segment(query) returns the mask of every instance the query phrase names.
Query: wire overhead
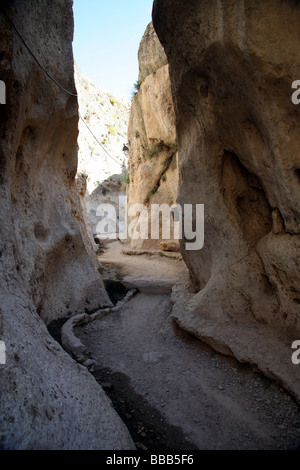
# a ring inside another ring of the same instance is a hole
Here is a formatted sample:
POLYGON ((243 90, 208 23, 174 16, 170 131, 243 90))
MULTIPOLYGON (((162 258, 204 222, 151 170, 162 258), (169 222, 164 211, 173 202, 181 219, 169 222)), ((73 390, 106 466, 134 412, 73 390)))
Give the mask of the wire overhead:
POLYGON ((88 129, 95 140, 98 144, 104 151, 108 156, 118 164, 121 166, 122 166, 120 162, 118 162, 115 158, 111 156, 100 142, 96 137, 84 119, 79 112, 79 116, 80 118, 88 129))
MULTIPOLYGON (((0 9, 6 19, 12 27, 24 46, 27 50, 36 63, 50 80, 63 91, 69 95, 78 98, 78 94, 71 92, 65 88, 58 82, 54 79, 50 73, 45 69, 27 44, 26 42, 17 28, 14 23, 10 18, 4 8, 0 5, 0 9)), ((105 153, 114 161, 119 165, 122 166, 122 164, 109 154, 109 153, 96 137, 86 122, 82 117, 80 113, 79 114, 80 118, 88 129, 95 140, 105 153)))

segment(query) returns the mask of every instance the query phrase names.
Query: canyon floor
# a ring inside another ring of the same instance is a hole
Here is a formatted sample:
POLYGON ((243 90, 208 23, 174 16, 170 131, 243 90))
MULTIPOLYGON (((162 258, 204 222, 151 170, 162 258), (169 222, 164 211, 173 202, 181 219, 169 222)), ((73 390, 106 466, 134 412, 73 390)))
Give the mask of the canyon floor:
POLYGON ((179 259, 171 259, 158 255, 129 256, 122 253, 123 246, 117 241, 107 245, 99 258, 103 266, 103 277, 110 284, 117 286, 119 281, 128 288, 137 287, 139 291, 119 313, 112 313, 107 317, 84 326, 76 327, 76 334, 86 346, 97 365, 92 373, 111 399, 115 408, 129 429, 138 449, 161 450, 230 449, 300 449, 300 418, 299 407, 292 397, 279 385, 249 365, 238 363, 235 359, 220 355, 197 339, 179 329, 170 317, 172 307, 170 294, 172 286, 179 283, 188 286, 188 273, 183 261, 179 259))

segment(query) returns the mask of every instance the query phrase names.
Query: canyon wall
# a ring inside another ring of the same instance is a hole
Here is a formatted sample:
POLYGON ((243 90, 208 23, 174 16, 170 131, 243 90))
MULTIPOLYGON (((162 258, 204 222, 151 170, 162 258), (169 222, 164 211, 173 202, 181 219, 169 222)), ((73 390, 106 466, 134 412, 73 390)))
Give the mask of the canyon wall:
POLYGON ((1 140, 0 145, 0 191, 1 195, 0 216, 1 221, 0 254, 0 337, 6 346, 6 364, 0 364, 0 447, 6 449, 105 449, 134 447, 127 430, 114 411, 109 400, 90 374, 82 367, 76 364, 49 335, 46 325, 54 320, 111 305, 99 274, 96 256, 91 246, 84 223, 75 179, 77 167, 78 106, 76 96, 69 95, 51 81, 37 64, 13 28, 11 20, 49 74, 71 93, 76 94, 72 51, 73 19, 71 0, 30 0, 2 3, 0 13, 1 48, 0 77, 6 84, 6 104, 0 107, 1 140), (2 11, 5 6, 7 17, 2 11))
POLYGON ((128 156, 123 150, 124 146, 127 142, 127 133, 130 107, 130 103, 123 98, 111 94, 101 88, 82 74, 75 63, 75 83, 78 95, 79 112, 82 118, 79 120, 78 155, 78 174, 87 174, 87 194, 91 194, 104 181, 114 175, 118 175, 122 173, 122 168, 127 169, 128 163, 128 156))
POLYGON ((166 204, 171 206, 175 203, 177 194, 177 150, 173 103, 171 93, 169 74, 169 69, 164 51, 159 41, 151 23, 150 22, 141 41, 138 54, 139 60, 139 83, 138 90, 133 99, 131 108, 128 131, 129 151, 129 165, 130 181, 127 190, 129 207, 135 204, 141 204, 147 207, 149 219, 149 239, 136 238, 131 240, 131 248, 136 251, 153 250, 158 250, 162 247, 161 243, 167 243, 163 246, 177 249, 178 243, 172 237, 173 233, 172 218, 171 222, 170 239, 162 240, 161 225, 158 240, 150 239, 150 227, 151 223, 150 204, 166 204))
POLYGON ((179 156, 179 180, 178 203, 205 204, 205 244, 201 251, 186 251, 183 239, 181 251, 191 274, 195 291, 194 295, 186 293, 184 301, 174 292, 174 318, 184 328, 200 337, 220 351, 256 365, 272 376, 278 378, 300 399, 300 371, 291 361, 291 342, 300 338, 300 189, 299 185, 300 107, 291 103, 292 82, 300 78, 299 48, 300 40, 300 2, 286 1, 188 0, 184 2, 177 0, 155 0, 153 12, 153 23, 168 58, 175 111, 179 156))
POLYGON ((127 132, 130 108, 130 104, 123 98, 115 96, 107 92, 83 75, 75 64, 75 83, 78 95, 79 113, 81 117, 79 121, 78 154, 78 166, 76 179, 80 195, 87 227, 93 244, 97 226, 100 219, 97 215, 98 207, 102 204, 112 204, 118 212, 119 204, 119 196, 125 197, 128 174, 128 161, 127 132))

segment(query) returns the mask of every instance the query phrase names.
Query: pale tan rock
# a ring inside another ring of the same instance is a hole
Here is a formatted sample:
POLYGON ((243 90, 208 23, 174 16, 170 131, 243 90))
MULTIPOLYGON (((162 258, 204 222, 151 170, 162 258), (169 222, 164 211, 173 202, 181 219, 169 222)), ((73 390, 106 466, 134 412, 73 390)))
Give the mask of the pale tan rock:
MULTIPOLYGON (((130 144, 129 161, 130 183, 127 189, 128 201, 128 207, 137 204, 143 204, 147 206, 149 219, 149 240, 138 239, 131 241, 131 248, 137 250, 159 250, 162 233, 157 240, 150 239, 151 227, 151 204, 166 204, 171 207, 176 201, 178 182, 176 135, 175 129, 174 112, 170 86, 168 64, 157 70, 155 74, 148 75, 142 84, 137 94, 133 98, 129 122, 128 137, 130 144)), ((171 229, 170 239, 174 236, 172 216, 170 217, 171 229)))
POLYGON ((86 194, 87 198, 104 181, 117 173, 121 177, 122 169, 127 168, 128 162, 127 154, 123 150, 124 146, 127 142, 127 133, 130 105, 125 99, 118 96, 113 96, 108 92, 99 87, 93 82, 82 74, 75 63, 75 83, 78 95, 78 99, 79 111, 81 118, 78 125, 79 130, 78 141, 78 172, 83 173, 87 175, 87 190, 86 194))
POLYGON ((167 64, 167 58, 163 48, 159 40, 151 22, 147 27, 140 43, 138 54, 139 66, 139 81, 143 82, 146 77, 151 74, 156 72, 159 68, 167 64))
MULTIPOLYGON (((175 124, 175 117, 170 85, 169 70, 165 53, 153 28, 152 22, 147 27, 140 44, 138 56, 139 60, 139 76, 140 86, 132 101, 128 130, 129 152, 129 163, 130 183, 127 189, 128 206, 129 208, 135 204, 141 204, 147 207, 149 224, 148 231, 148 239, 134 239, 130 240, 131 250, 138 252, 146 252, 159 251, 162 236, 160 223, 158 239, 151 239, 151 204, 166 204, 171 207, 176 201, 178 182, 176 135, 175 124)), ((174 239, 173 219, 170 215, 171 232, 169 242, 174 239)), ((129 224, 133 222, 138 218, 129 218, 129 224)))
POLYGON ((155 0, 153 22, 168 57, 179 147, 179 188, 178 203, 205 204, 205 243, 202 251, 186 251, 184 243, 180 248, 198 292, 181 308, 178 296, 174 309, 174 315, 182 326, 215 346, 257 365, 280 379, 299 398, 299 370, 293 366, 289 349, 293 341, 300 337, 300 257, 299 250, 300 216, 299 157, 300 135, 300 107, 291 102, 291 83, 300 77, 299 51, 300 35, 300 10, 294 2, 269 1, 258 2, 191 0, 155 0), (269 332, 265 345, 260 343, 269 332))
POLYGON ((161 250, 166 251, 174 252, 178 252, 179 250, 179 242, 161 242, 160 245, 161 250))
POLYGON ((272 216, 273 226, 272 231, 273 233, 278 235, 279 234, 285 233, 284 226, 284 222, 278 210, 276 208, 274 211, 273 209, 272 216))
MULTIPOLYGON (((111 403, 91 375, 75 363, 49 334, 45 325, 53 320, 111 305, 98 272, 98 264, 86 231, 75 180, 77 164, 78 107, 76 98, 67 94, 53 83, 36 64, 4 16, 0 13, 1 57, 0 74, 7 86, 7 104, 1 108, 0 177, 0 259, 0 338, 6 345, 6 364, 0 366, 0 447, 4 449, 133 449, 134 445, 126 428, 112 408, 111 403)), ((17 26, 27 43, 50 74, 71 92, 75 93, 72 47, 73 29, 72 0, 29 0, 25 2, 17 0, 6 5, 7 13, 17 26)))

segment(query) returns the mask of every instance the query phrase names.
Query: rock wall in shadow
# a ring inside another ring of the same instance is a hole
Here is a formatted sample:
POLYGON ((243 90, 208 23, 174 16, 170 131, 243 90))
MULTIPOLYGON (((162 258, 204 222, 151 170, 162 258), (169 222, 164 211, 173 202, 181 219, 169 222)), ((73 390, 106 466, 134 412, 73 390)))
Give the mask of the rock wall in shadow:
POLYGON ((300 106, 295 106, 291 100, 293 81, 300 77, 299 52, 300 34, 299 30, 300 12, 299 1, 253 1, 219 0, 212 3, 208 0, 186 1, 155 0, 154 4, 153 23, 168 58, 175 111, 179 154, 179 203, 205 204, 205 243, 202 251, 186 251, 183 243, 181 250, 198 293, 187 298, 185 304, 175 302, 174 315, 181 325, 225 352, 257 364, 267 372, 277 376, 293 391, 300 395, 300 377, 291 362, 291 342, 300 336, 299 296, 300 292, 300 192, 298 175, 300 135, 299 130, 300 106), (278 352, 281 344, 283 348, 283 357, 278 352))
POLYGON ((6 363, 0 365, 0 447, 6 449, 67 449, 132 448, 133 444, 126 429, 112 409, 110 402, 89 374, 75 363, 49 335, 44 323, 111 304, 98 271, 97 260, 86 232, 75 182, 77 162, 78 107, 76 97, 66 93, 49 79, 33 59, 12 26, 12 21, 32 51, 47 71, 66 89, 75 94, 72 46, 73 32, 72 0, 30 0, 26 2, 17 0, 13 2, 2 2, 0 12, 0 77, 6 83, 7 101, 0 108, 0 221, 0 306, 0 336, 6 347, 6 363))

